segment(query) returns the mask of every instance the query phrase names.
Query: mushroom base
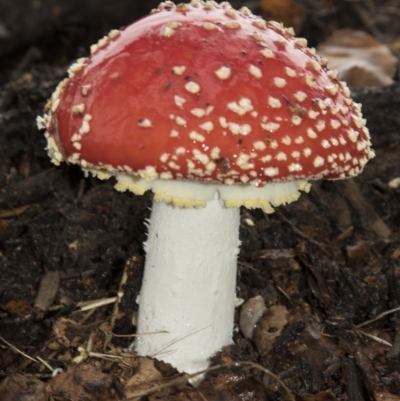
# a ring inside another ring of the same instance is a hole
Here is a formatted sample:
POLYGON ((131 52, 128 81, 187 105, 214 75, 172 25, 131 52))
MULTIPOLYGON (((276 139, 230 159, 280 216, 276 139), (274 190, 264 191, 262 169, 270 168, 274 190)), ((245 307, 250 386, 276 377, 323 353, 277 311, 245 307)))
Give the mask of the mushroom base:
POLYGON ((180 208, 170 204, 154 202, 150 220, 148 239, 144 246, 147 254, 143 282, 139 300, 138 340, 135 347, 139 355, 154 357, 169 363, 182 372, 195 373, 208 367, 210 358, 223 347, 232 343, 232 338, 235 303, 236 268, 239 245, 240 208, 226 208, 221 200, 210 200, 202 209, 190 209, 180 208))

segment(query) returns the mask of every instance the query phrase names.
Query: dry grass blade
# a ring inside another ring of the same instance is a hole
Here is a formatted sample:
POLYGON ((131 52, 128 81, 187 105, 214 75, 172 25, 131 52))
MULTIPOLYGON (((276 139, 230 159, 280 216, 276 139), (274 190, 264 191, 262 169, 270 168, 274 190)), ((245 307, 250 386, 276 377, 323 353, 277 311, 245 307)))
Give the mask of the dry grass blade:
POLYGON ((378 315, 374 318, 361 323, 355 326, 356 329, 358 329, 361 327, 365 326, 378 320, 389 314, 394 313, 398 311, 400 311, 400 307, 398 307, 385 311, 378 315))

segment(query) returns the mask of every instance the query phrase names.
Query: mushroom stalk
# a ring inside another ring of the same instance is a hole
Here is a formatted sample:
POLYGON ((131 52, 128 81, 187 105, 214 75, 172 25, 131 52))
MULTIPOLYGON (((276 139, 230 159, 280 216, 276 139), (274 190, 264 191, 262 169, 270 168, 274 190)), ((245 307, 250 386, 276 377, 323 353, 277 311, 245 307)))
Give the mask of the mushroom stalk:
POLYGON ((225 208, 221 200, 212 200, 202 209, 183 209, 169 204, 154 202, 150 219, 148 239, 144 246, 147 254, 143 282, 140 294, 139 305, 138 339, 136 347, 139 355, 155 357, 169 363, 180 371, 195 373, 208 367, 209 359, 224 346, 232 344, 232 337, 236 291, 236 268, 239 243, 240 208, 225 208))

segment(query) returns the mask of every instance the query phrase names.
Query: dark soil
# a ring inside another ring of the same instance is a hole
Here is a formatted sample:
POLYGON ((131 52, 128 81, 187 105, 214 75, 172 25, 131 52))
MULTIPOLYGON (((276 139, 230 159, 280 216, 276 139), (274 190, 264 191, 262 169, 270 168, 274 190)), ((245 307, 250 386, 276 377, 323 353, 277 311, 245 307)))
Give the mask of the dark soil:
MULTIPOLYGON (((142 243, 146 236, 144 220, 148 217, 151 195, 141 197, 114 191, 112 180, 103 182, 83 175, 77 168, 65 165, 54 167, 46 154, 43 133, 36 128, 35 120, 58 82, 65 76, 68 65, 76 58, 87 54, 89 46, 111 29, 128 23, 147 13, 158 3, 152 0, 115 0, 111 2, 91 0, 0 0, 0 384, 0 400, 119 400, 145 390, 144 400, 284 400, 289 399, 310 400, 400 400, 400 314, 394 309, 400 307, 400 187, 394 180, 400 176, 400 83, 383 89, 359 89, 353 91, 356 101, 362 103, 377 157, 369 163, 361 176, 353 180, 314 183, 310 194, 268 216, 259 210, 242 210, 241 245, 237 296, 245 300, 260 294, 268 307, 279 305, 287 316, 282 330, 266 318, 274 318, 274 307, 260 323, 251 341, 236 331, 233 344, 214 358, 213 364, 225 365, 210 372, 197 390, 183 382, 174 370, 161 363, 135 357, 127 349, 133 338, 112 336, 135 333, 130 310, 136 310, 135 300, 140 288, 143 263, 142 243), (116 297, 124 270, 129 279, 114 322, 114 303, 83 311, 81 302, 116 297), (276 375, 289 388, 290 394, 265 369, 276 375), (51 379, 51 369, 58 368, 64 372, 51 379)), ((307 15, 302 35, 314 46, 337 27, 351 27, 365 30, 389 42, 399 36, 400 1, 328 1, 302 0, 307 15)), ((235 6, 255 4, 236 1, 235 6)))

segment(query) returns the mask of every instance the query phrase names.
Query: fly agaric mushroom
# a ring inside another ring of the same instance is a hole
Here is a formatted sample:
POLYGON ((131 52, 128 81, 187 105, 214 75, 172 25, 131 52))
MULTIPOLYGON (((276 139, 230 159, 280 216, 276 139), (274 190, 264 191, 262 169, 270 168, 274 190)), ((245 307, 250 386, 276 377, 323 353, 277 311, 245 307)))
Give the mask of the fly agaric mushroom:
POLYGON ((155 194, 145 250, 147 254, 143 283, 140 295, 137 351, 141 355, 151 355, 170 363, 181 371, 192 373, 207 367, 211 356, 232 341, 237 256, 239 243, 239 207, 260 208, 271 214, 276 206, 297 200, 300 190, 309 191, 307 180, 348 178, 357 175, 374 155, 359 105, 352 102, 347 84, 337 80, 335 72, 327 70, 325 59, 319 58, 303 39, 294 37, 293 31, 275 22, 265 22, 245 8, 236 11, 227 3, 192 0, 190 4, 161 3, 149 16, 121 30, 114 30, 92 47, 90 57, 79 59, 69 70, 69 77, 59 84, 47 106, 45 116, 38 119, 39 127, 46 129, 47 149, 54 165, 63 161, 74 164, 102 179, 115 177, 117 191, 130 190, 139 196, 149 189, 155 194))

